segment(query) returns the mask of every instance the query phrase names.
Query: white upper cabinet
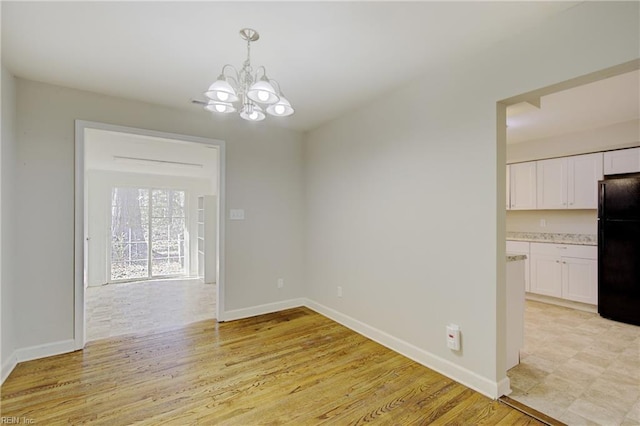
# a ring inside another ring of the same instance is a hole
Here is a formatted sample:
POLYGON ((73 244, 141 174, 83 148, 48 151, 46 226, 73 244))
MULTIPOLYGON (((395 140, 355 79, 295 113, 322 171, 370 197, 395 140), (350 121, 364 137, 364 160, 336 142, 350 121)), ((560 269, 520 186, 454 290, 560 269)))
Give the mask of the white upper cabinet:
POLYGON ((598 181, 603 178, 603 159, 602 152, 584 155, 537 161, 537 209, 597 209, 598 181))
POLYGON ((536 162, 526 162, 522 163, 511 164, 509 172, 510 178, 510 210, 529 210, 536 209, 536 162))
POLYGON ((604 152, 604 174, 607 175, 627 173, 640 172, 640 147, 638 148, 634 148, 612 151, 604 152))
POLYGON ((598 203, 598 181, 603 179, 603 153, 590 154, 571 157, 568 158, 568 187, 567 196, 568 204, 567 208, 572 209, 597 209, 598 203))
POLYGON ((537 209, 567 209, 567 184, 568 162, 567 158, 557 158, 553 159, 537 161, 537 209))

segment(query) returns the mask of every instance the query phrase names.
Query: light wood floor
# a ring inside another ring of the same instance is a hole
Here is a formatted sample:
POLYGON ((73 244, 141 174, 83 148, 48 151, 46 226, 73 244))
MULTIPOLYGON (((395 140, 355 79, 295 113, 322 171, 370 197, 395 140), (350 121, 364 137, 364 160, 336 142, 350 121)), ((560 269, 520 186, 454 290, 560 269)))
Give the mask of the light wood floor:
POLYGON ((89 423, 110 425, 147 424, 191 425, 322 424, 359 424, 373 422, 380 424, 536 425, 540 423, 503 404, 485 397, 386 348, 306 308, 299 308, 243 320, 219 324, 212 320, 202 321, 176 330, 111 338, 92 342, 82 351, 19 364, 2 387, 2 416, 15 416, 33 420, 34 424, 56 425, 89 423))

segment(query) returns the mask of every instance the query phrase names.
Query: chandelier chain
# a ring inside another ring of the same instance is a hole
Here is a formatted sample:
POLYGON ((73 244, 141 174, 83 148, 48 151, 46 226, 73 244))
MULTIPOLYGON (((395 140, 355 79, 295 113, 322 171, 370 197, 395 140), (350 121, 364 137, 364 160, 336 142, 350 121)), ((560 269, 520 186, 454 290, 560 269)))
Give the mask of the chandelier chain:
POLYGON ((245 62, 244 61, 244 65, 250 68, 250 50, 251 40, 248 39, 247 42, 247 58, 245 62))

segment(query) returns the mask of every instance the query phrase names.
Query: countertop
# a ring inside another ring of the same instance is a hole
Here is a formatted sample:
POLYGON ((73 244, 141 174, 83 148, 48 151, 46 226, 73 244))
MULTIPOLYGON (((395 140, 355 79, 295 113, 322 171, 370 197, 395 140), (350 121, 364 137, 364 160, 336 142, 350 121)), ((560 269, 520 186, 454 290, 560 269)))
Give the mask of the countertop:
POLYGON ((577 234, 555 233, 542 233, 520 232, 507 232, 506 240, 511 241, 522 241, 547 243, 566 244, 580 245, 597 246, 597 235, 593 234, 577 234))
POLYGON ((527 257, 528 256, 523 254, 519 255, 511 255, 507 254, 506 259, 507 262, 511 262, 515 261, 526 260, 527 257))

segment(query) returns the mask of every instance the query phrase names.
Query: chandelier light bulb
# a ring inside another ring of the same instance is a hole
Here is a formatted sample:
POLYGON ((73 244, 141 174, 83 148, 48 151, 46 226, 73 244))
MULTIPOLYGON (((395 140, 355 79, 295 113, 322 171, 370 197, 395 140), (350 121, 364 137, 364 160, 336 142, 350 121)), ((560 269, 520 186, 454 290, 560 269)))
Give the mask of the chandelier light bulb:
POLYGON ((247 97, 253 101, 262 103, 267 104, 274 104, 279 101, 279 97, 277 94, 275 88, 271 84, 266 77, 262 77, 262 78, 251 86, 247 92, 247 97))
POLYGON ((282 93, 279 93, 280 99, 276 104, 270 105, 266 108, 266 112, 272 115, 281 117, 288 116, 294 113, 294 110, 289 102, 282 93))
POLYGON ((234 88, 226 81, 225 77, 221 75, 209 88, 209 89, 205 94, 208 98, 214 101, 229 102, 234 102, 238 100, 238 97, 234 88))
POLYGON ((266 102, 269 98, 269 92, 268 92, 264 90, 259 90, 257 93, 257 95, 258 99, 262 102, 266 102))
POLYGON ((249 103, 244 106, 240 112, 240 116, 244 119, 250 121, 261 121, 266 117, 261 108, 258 104, 249 103))
POLYGON ((227 103, 213 100, 210 100, 204 107, 207 111, 219 113, 230 113, 236 111, 235 107, 231 103, 227 103))

